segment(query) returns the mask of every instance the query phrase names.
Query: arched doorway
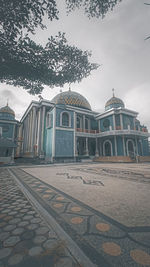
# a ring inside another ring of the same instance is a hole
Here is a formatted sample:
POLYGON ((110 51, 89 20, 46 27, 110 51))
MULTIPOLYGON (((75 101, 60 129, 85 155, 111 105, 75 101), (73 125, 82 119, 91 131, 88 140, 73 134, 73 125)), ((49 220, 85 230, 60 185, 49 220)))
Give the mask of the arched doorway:
POLYGON ((127 140, 127 155, 131 157, 134 157, 135 155, 135 148, 134 143, 132 139, 128 139, 130 140, 127 140))
POLYGON ((103 144, 103 152, 104 156, 112 156, 112 144, 110 140, 106 140, 103 144))

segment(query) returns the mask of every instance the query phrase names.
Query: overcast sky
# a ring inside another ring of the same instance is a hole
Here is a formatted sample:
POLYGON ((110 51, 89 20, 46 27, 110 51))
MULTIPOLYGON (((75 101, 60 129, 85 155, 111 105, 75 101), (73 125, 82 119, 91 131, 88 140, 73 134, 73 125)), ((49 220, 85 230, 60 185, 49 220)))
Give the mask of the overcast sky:
MULTIPOLYGON (((115 95, 124 101, 126 108, 139 112, 139 118, 142 124, 147 125, 150 131, 150 40, 144 40, 150 33, 150 6, 143 5, 146 0, 124 0, 114 8, 114 10, 106 14, 105 19, 93 19, 89 20, 84 14, 82 10, 77 10, 66 17, 65 5, 63 0, 58 0, 60 11, 60 20, 51 22, 46 21, 47 29, 43 31, 39 28, 33 38, 36 42, 44 45, 50 35, 56 35, 59 31, 66 32, 66 37, 70 45, 75 45, 79 48, 92 51, 91 61, 101 64, 98 70, 92 72, 91 75, 80 83, 72 84, 71 89, 78 92, 86 97, 90 103, 93 110, 103 111, 106 102, 112 95, 112 88, 115 88, 115 95)), ((32 100, 38 100, 38 97, 29 95, 24 89, 6 85, 0 83, 0 107, 5 105, 9 97, 9 104, 16 114, 16 119, 20 119, 28 106, 32 100)), ((53 89, 46 87, 42 94, 43 98, 50 100, 61 90, 58 87, 53 89)), ((68 90, 68 84, 62 90, 68 90)), ((146 1, 150 4, 150 0, 146 1)))

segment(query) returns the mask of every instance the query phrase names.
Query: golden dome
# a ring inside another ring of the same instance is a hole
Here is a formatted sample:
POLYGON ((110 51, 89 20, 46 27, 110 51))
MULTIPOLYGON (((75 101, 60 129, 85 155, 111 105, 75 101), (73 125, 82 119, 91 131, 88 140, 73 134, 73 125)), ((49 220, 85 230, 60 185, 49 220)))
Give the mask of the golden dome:
POLYGON ((117 108, 121 107, 124 108, 125 106, 123 101, 119 98, 115 97, 114 93, 114 89, 112 89, 113 93, 113 97, 109 99, 106 103, 105 108, 105 110, 108 110, 112 108, 117 108))
POLYGON ((86 99, 85 97, 84 97, 80 94, 76 92, 69 90, 70 91, 62 92, 54 97, 52 100, 53 103, 58 104, 62 104, 69 105, 85 109, 91 110, 91 107, 89 103, 86 99))
POLYGON ((15 116, 15 112, 8 106, 8 104, 4 107, 0 108, 0 113, 7 113, 12 115, 15 116))

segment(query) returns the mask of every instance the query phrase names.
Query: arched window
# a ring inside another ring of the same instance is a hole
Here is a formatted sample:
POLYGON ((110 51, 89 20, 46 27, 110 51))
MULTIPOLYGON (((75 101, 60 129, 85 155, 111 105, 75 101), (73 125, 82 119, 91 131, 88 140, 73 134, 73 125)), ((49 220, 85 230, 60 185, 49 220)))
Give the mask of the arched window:
POLYGON ((132 139, 128 139, 126 144, 127 146, 127 155, 131 157, 134 157, 135 155, 135 148, 134 141, 132 139))
POLYGON ((103 147, 103 155, 106 156, 113 156, 112 146, 112 142, 110 140, 106 140, 105 142, 104 140, 103 147))
POLYGON ((109 130, 110 122, 110 120, 106 118, 103 122, 104 131, 109 130))
POLYGON ((69 126, 69 114, 67 112, 63 112, 62 117, 62 126, 69 126))

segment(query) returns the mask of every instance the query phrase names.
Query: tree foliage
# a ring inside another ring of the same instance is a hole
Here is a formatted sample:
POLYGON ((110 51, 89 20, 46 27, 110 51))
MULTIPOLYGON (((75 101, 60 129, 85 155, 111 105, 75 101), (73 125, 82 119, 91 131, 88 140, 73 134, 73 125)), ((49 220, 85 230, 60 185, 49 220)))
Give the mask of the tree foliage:
POLYGON ((0 0, 0 19, 1 31, 8 37, 14 38, 15 37, 22 32, 23 29, 27 29, 28 32, 34 33, 36 27, 40 26, 42 28, 46 27, 43 23, 43 19, 44 15, 48 15, 49 20, 58 19, 58 11, 55 0, 0 0))
MULTIPOLYGON (((28 37, 28 33, 34 34, 37 27, 45 28, 43 21, 44 16, 47 15, 50 20, 58 19, 59 13, 56 0, 0 0, 1 7, 0 10, 0 82, 4 82, 16 86, 21 86, 32 94, 38 94, 43 91, 43 86, 47 85, 51 87, 56 86, 62 86, 66 83, 78 82, 89 75, 91 71, 98 68, 98 64, 93 64, 89 62, 89 58, 92 54, 87 51, 83 51, 74 46, 68 44, 64 34, 60 33, 57 36, 49 38, 47 43, 44 47, 36 43, 28 37)), ((67 5, 67 10, 72 11, 76 7, 85 6, 85 11, 89 17, 94 17, 104 16, 108 10, 113 8, 120 0, 65 0, 67 5)))
POLYGON ((68 12, 70 12, 76 8, 80 8, 83 7, 85 12, 89 18, 94 18, 92 17, 100 18, 100 17, 104 18, 104 17, 109 10, 113 10, 113 9, 117 3, 121 2, 123 0, 66 0, 68 12))
POLYGON ((69 46, 66 39, 64 34, 59 33, 57 37, 50 37, 45 47, 38 45, 34 42, 27 36, 24 38, 19 38, 18 42, 12 46, 1 45, 3 53, 2 63, 0 65, 0 81, 9 84, 16 86, 23 86, 29 93, 33 94, 37 94, 41 93, 43 89, 43 85, 47 85, 51 87, 56 86, 62 86, 66 83, 78 82, 82 80, 82 78, 88 76, 92 70, 96 69, 99 65, 89 63, 88 58, 91 54, 87 51, 83 51, 73 46, 69 46))

